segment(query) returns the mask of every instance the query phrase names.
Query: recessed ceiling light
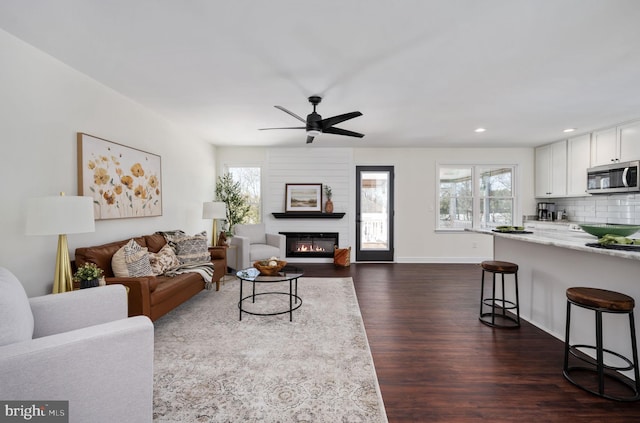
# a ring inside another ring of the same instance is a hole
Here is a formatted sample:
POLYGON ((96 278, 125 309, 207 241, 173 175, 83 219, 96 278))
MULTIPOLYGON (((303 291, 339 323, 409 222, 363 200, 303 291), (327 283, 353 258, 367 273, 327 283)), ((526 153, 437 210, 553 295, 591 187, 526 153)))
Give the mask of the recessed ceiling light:
POLYGON ((479 133, 485 132, 487 130, 484 128, 478 128, 474 130, 474 132, 479 133))
POLYGON ((573 132, 577 129, 575 128, 568 128, 563 130, 564 133, 573 132))

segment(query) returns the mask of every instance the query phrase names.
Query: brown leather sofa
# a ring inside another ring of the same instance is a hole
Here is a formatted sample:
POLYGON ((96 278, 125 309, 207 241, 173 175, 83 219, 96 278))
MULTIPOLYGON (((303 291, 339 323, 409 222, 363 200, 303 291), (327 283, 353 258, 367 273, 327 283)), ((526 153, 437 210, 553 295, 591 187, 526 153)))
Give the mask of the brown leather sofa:
MULTIPOLYGON (((94 263, 103 270, 105 278, 107 284, 121 284, 129 287, 128 300, 128 316, 145 315, 154 321, 197 294, 205 288, 205 282, 199 273, 185 273, 170 277, 162 275, 158 276, 134 277, 123 278, 114 276, 111 265, 112 256, 131 239, 127 239, 97 246, 76 248, 75 253, 75 265, 79 267, 88 262, 94 263)), ((214 270, 213 280, 216 284, 216 290, 219 290, 221 278, 225 275, 227 266, 226 259, 226 249, 222 247, 209 247, 214 270)), ((162 234, 154 234, 134 238, 137 243, 151 252, 157 253, 167 242, 162 234)))

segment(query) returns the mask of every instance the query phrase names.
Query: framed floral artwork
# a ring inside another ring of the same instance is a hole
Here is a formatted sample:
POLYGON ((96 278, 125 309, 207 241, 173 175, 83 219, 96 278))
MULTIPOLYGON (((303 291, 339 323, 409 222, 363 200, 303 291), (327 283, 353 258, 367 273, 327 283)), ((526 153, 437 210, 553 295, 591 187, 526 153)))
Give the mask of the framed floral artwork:
POLYGON ((84 133, 77 133, 78 191, 79 195, 93 197, 95 217, 98 220, 139 217, 162 216, 161 156, 122 145, 84 133))
POLYGON ((285 212, 322 212, 322 184, 286 184, 285 208, 285 212))

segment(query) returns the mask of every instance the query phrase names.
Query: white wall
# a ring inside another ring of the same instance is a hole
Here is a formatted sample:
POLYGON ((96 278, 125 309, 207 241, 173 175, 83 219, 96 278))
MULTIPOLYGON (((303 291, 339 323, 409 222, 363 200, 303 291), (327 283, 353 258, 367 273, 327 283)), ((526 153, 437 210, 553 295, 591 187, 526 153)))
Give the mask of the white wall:
POLYGON ((517 165, 515 186, 520 202, 516 207, 516 219, 521 219, 521 214, 532 214, 535 210, 535 204, 533 186, 534 158, 533 149, 525 148, 503 148, 499 149, 485 148, 470 149, 425 148, 421 149, 354 149, 354 160, 356 165, 393 165, 395 169, 395 232, 396 262, 476 262, 493 257, 492 238, 478 234, 465 232, 459 233, 436 232, 437 186, 437 164, 513 164, 517 165))
POLYGON ((218 169, 222 172, 225 165, 259 165, 263 167, 263 184, 262 191, 264 199, 263 220, 271 231, 295 230, 292 225, 299 225, 301 230, 308 230, 310 225, 315 225, 320 232, 325 227, 339 227, 341 247, 355 246, 355 165, 393 165, 395 169, 395 262, 477 262, 493 256, 492 237, 475 233, 447 233, 435 231, 436 185, 436 168, 438 164, 513 164, 517 165, 516 188, 521 203, 517 205, 517 216, 535 214, 533 174, 534 153, 532 148, 494 149, 489 148, 467 149, 428 148, 416 149, 383 148, 369 149, 324 149, 320 147, 304 147, 293 149, 217 148, 218 169), (284 194, 286 182, 295 183, 327 183, 333 188, 335 211, 348 213, 342 221, 327 220, 310 223, 301 219, 282 221, 273 219, 271 212, 284 212, 284 194), (344 229, 349 231, 348 237, 343 236, 344 229))
POLYGON ((24 236, 26 198, 58 194, 61 190, 70 195, 77 195, 76 132, 83 132, 160 155, 162 160, 163 216, 159 217, 97 221, 95 233, 68 235, 72 258, 76 247, 93 245, 162 230, 180 228, 190 233, 211 228, 211 222, 201 219, 202 202, 213 200, 215 187, 215 148, 194 135, 23 42, 0 29, 0 90, 2 97, 0 104, 0 177, 1 183, 0 227, 3 241, 0 245, 0 265, 9 269, 19 278, 30 296, 46 294, 51 290, 57 242, 56 236, 24 236))

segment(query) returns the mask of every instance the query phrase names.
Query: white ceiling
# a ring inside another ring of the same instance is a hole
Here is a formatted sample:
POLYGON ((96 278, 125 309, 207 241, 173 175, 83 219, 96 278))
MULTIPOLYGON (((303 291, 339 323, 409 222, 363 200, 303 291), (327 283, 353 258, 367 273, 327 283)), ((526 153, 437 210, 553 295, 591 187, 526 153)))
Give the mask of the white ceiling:
POLYGON ((186 125, 216 145, 257 146, 305 146, 304 130, 257 131, 262 127, 299 126, 299 121, 272 106, 280 105, 304 117, 312 108, 306 98, 317 93, 324 98, 317 111, 324 117, 360 110, 364 115, 336 126, 366 134, 363 139, 323 134, 310 147, 533 146, 563 138, 562 129, 572 127, 583 133, 640 117, 640 0, 276 0, 262 1, 240 0, 1 0, 0 5, 0 27, 120 93, 178 123, 186 125), (473 130, 479 126, 488 130, 480 135, 473 130))

